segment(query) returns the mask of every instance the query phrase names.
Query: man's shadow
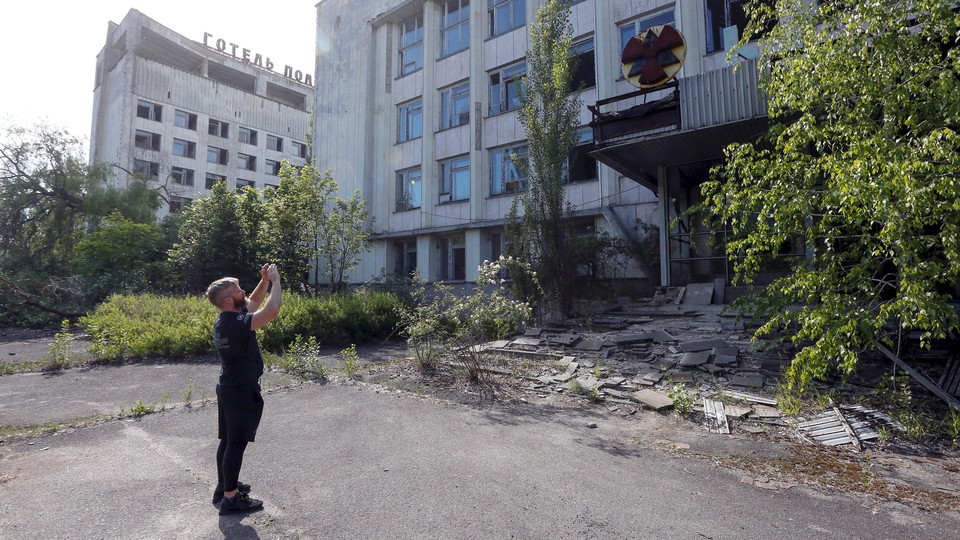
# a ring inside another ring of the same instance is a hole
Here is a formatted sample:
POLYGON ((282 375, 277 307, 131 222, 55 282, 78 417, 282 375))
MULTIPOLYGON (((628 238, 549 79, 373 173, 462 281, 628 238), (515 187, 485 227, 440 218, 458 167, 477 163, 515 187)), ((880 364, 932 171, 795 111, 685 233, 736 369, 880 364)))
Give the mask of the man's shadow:
POLYGON ((219 516, 219 527, 225 539, 232 540, 261 540, 258 534, 252 526, 242 523, 243 518, 251 514, 246 513, 244 514, 236 514, 219 516))

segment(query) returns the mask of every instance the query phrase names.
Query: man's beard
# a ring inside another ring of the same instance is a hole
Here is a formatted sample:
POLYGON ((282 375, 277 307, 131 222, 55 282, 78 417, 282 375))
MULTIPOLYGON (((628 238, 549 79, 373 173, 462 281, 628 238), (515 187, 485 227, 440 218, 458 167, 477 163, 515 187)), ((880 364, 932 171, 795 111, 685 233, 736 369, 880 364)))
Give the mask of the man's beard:
POLYGON ((248 301, 247 297, 245 295, 243 298, 236 301, 234 306, 238 309, 242 309, 247 307, 248 301))

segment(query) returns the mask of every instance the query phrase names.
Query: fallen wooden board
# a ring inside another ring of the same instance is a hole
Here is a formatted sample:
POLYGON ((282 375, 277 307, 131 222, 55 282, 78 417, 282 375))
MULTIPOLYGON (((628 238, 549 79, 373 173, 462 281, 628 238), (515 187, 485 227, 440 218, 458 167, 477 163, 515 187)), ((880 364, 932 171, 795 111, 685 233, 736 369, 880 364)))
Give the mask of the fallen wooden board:
POLYGON ((704 413, 706 418, 709 431, 713 433, 730 434, 729 426, 724 409, 724 405, 722 401, 717 401, 706 398, 702 398, 704 413))

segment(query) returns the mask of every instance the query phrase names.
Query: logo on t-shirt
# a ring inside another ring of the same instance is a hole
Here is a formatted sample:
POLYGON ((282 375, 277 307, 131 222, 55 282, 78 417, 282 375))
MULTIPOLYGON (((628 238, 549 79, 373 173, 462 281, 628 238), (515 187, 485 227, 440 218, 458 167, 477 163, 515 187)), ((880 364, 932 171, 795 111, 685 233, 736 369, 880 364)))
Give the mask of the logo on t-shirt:
POLYGON ((238 322, 239 321, 242 321, 244 319, 244 315, 243 314, 239 314, 237 317, 238 322))

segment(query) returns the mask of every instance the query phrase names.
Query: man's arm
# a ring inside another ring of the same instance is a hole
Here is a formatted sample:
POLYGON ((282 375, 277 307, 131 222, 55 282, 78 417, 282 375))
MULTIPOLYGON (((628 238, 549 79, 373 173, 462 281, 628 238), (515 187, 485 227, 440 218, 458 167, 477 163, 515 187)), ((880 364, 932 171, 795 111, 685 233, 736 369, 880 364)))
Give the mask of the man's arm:
POLYGON ((252 330, 257 330, 272 321, 279 313, 282 300, 282 294, 280 280, 280 276, 274 264, 270 264, 268 268, 267 275, 272 285, 270 295, 265 304, 253 314, 251 324, 252 330))
POLYGON ((265 262, 260 271, 261 279, 247 299, 247 307, 249 311, 257 311, 267 292, 267 286, 269 282, 268 275, 268 270, 269 264, 265 262))

